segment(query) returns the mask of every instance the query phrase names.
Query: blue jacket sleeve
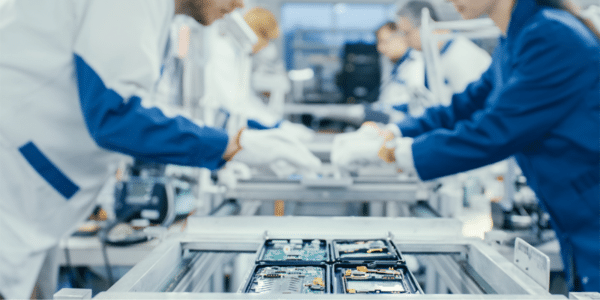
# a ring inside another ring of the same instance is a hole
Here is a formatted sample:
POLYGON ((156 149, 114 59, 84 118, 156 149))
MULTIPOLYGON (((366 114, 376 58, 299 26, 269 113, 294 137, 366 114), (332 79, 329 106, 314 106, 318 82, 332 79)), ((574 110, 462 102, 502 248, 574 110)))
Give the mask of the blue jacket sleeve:
POLYGON ((475 111, 482 109, 487 98, 493 87, 492 82, 493 74, 492 76, 493 69, 490 67, 482 76, 479 80, 469 84, 463 93, 453 95, 451 105, 447 106, 437 106, 428 108, 422 116, 416 117, 408 117, 397 124, 404 137, 416 137, 427 132, 440 128, 453 129, 456 123, 461 120, 470 118, 475 111))
MULTIPOLYGON (((592 86, 596 85, 599 79, 597 65, 590 63, 590 59, 583 59, 578 55, 593 56, 590 52, 581 53, 587 46, 575 38, 568 29, 553 21, 546 24, 535 24, 524 29, 513 42, 512 51, 505 53, 511 65, 506 66, 507 77, 500 84, 503 85, 492 93, 485 109, 475 112, 471 119, 458 122, 453 129, 439 128, 416 138, 413 145, 413 157, 417 171, 423 180, 427 180, 468 170, 499 161, 534 144, 543 146, 555 127, 579 105, 592 86)), ((426 123, 431 128, 432 124, 441 127, 449 125, 453 114, 449 114, 436 122, 426 123)))
POLYGON ((89 132, 99 146, 106 149, 130 155, 145 160, 164 163, 216 169, 226 163, 221 159, 228 142, 228 136, 224 131, 208 127, 200 127, 184 117, 167 118, 158 108, 144 108, 139 97, 133 96, 126 101, 115 91, 106 87, 98 74, 79 56, 75 54, 75 61, 81 108, 89 132))

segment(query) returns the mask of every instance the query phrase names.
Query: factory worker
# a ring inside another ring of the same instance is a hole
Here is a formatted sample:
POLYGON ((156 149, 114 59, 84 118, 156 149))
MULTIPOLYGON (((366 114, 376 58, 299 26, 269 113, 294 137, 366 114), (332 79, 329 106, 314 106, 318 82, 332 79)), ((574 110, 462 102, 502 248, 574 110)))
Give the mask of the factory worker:
MULTIPOLYGON (((449 105, 452 94, 463 92, 468 84, 480 78, 483 73, 488 69, 491 62, 491 57, 487 52, 476 45, 470 40, 461 35, 448 41, 442 41, 437 44, 440 55, 440 70, 445 83, 444 90, 446 96, 438 100, 437 104, 449 105)), ((429 1, 416 0, 406 3, 397 13, 397 21, 399 30, 406 38, 407 44, 418 51, 422 51, 422 46, 420 30, 421 24, 421 12, 425 7, 429 10, 431 19, 437 22, 439 18, 436 9, 429 1)), ((494 178, 497 176, 481 176, 487 173, 494 173, 491 168, 484 168, 459 176, 444 178, 445 184, 455 185, 462 189, 463 178, 476 176, 479 180, 483 181, 487 191, 497 190, 501 184, 494 178)), ((448 34, 448 31, 438 30, 433 34, 448 34)), ((425 82, 428 88, 427 76, 425 82)), ((494 169, 499 169, 496 165, 494 169)), ((497 192, 492 194, 497 196, 497 192)))
MULTIPOLYGON (((160 76, 161 62, 166 48, 169 25, 176 13, 191 15, 204 26, 243 5, 242 0, 156 0, 95 0, 61 1, 9 0, 0 2, 0 48, 0 160, 0 295, 10 299, 30 298, 40 270, 47 259, 49 250, 57 246, 59 239, 68 236, 93 210, 95 200, 104 182, 113 174, 110 167, 120 161, 124 154, 148 161, 217 169, 230 159, 251 163, 267 163, 280 158, 309 169, 321 162, 295 140, 276 130, 257 131, 243 130, 231 136, 220 130, 199 126, 184 117, 167 118, 159 109, 141 106, 142 99, 152 96, 152 88, 160 76)), ((52 298, 52 291, 40 298, 52 298)))
POLYGON ((405 38, 399 32, 397 26, 394 22, 388 22, 383 25, 376 31, 377 45, 377 50, 394 64, 390 74, 384 77, 380 90, 380 94, 376 104, 399 105, 409 103, 412 89, 424 88, 424 63, 421 53, 409 47, 405 38))
POLYGON ((488 15, 503 33, 492 57, 492 64, 479 80, 469 84, 464 92, 453 95, 451 105, 429 108, 422 117, 410 117, 399 123, 391 134, 375 127, 361 129, 360 134, 333 149, 332 158, 334 163, 343 165, 362 160, 376 160, 377 154, 406 172, 412 172, 424 181, 484 166, 514 155, 529 184, 536 194, 541 206, 549 213, 561 247, 561 252, 570 290, 600 291, 600 219, 598 215, 600 207, 600 34, 589 21, 578 17, 576 7, 569 1, 525 0, 451 0, 465 20, 488 15))
POLYGON ((284 95, 290 90, 290 83, 282 60, 278 57, 276 47, 271 41, 279 37, 280 33, 276 18, 269 10, 259 7, 254 7, 244 14, 244 20, 258 37, 258 41, 252 46, 252 64, 251 83, 254 90, 269 94, 270 101, 279 102, 266 105, 263 100, 253 93, 245 104, 244 109, 248 117, 248 127, 254 129, 268 129, 279 128, 298 138, 303 141, 311 141, 315 135, 313 131, 303 125, 290 122, 282 119, 284 95))
MULTIPOLYGON (((491 57, 487 52, 476 45, 470 40, 464 37, 460 36, 453 39, 439 43, 441 69, 449 93, 451 94, 463 92, 468 84, 480 78, 484 71, 487 70, 491 62, 491 57)), ((422 51, 420 31, 421 23, 421 12, 423 8, 428 8, 433 20, 438 21, 439 19, 433 5, 426 1, 410 1, 401 8, 398 12, 398 23, 399 31, 403 33, 406 37, 407 44, 418 51, 422 51)), ((450 96, 445 99, 440 99, 444 105, 449 105, 450 96)), ((439 33, 449 33, 440 31, 439 33)))

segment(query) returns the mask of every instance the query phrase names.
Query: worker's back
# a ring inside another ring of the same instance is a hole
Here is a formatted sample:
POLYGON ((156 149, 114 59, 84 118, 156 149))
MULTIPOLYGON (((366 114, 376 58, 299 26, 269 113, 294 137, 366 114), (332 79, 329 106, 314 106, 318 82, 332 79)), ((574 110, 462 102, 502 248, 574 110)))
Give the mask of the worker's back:
POLYGON ((0 163, 0 281, 0 293, 6 298, 28 298, 36 279, 35 275, 43 263, 46 250, 57 244, 59 238, 68 233, 91 212, 97 194, 110 173, 110 166, 121 159, 121 155, 101 149, 93 138, 90 123, 85 121, 83 109, 92 112, 106 104, 100 101, 83 104, 82 96, 96 95, 98 99, 107 99, 118 94, 127 99, 133 95, 146 96, 151 90, 160 73, 160 67, 168 23, 173 15, 173 1, 157 0, 150 1, 90 0, 39 1, 33 0, 8 0, 0 2, 0 163))

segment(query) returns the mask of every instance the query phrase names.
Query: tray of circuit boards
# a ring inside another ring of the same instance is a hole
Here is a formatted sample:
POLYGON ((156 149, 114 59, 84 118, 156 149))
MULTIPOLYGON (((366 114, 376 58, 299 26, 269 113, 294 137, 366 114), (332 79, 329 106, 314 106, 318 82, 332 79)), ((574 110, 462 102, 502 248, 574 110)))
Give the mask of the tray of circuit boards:
POLYGON ((258 253, 256 263, 269 263, 271 262, 285 265, 288 264, 318 264, 328 262, 330 262, 330 253, 329 244, 326 240, 312 239, 274 239, 272 240, 266 240, 258 253))
POLYGON ((333 240, 331 243, 331 247, 333 254, 333 260, 336 262, 351 262, 359 263, 364 262, 366 263, 376 261, 395 261, 405 263, 404 259, 401 253, 390 239, 373 239, 371 240, 333 240))
POLYGON ((250 277, 244 288, 244 293, 257 293, 261 294, 265 293, 274 294, 326 294, 330 293, 331 283, 330 274, 331 274, 329 265, 322 263, 323 264, 289 265, 260 264, 255 265, 250 277))
POLYGON ((311 294, 341 293, 346 294, 418 294, 423 292, 412 274, 408 269, 400 252, 391 240, 385 239, 351 240, 289 239, 272 239, 266 240, 259 250, 256 258, 254 267, 240 291, 244 293, 311 294))
POLYGON ((398 262, 388 261, 386 262, 375 262, 368 264, 346 263, 336 263, 331 267, 332 271, 332 292, 338 294, 424 294, 413 275, 408 269, 406 265, 398 262))

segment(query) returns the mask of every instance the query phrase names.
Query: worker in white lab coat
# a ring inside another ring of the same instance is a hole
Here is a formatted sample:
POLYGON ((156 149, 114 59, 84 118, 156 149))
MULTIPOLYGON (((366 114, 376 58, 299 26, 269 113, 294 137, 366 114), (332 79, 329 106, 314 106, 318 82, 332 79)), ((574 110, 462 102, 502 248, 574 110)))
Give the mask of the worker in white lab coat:
MULTIPOLYGON (((124 158, 123 154, 150 161, 216 169, 232 159, 250 163, 268 163, 279 158, 307 167, 317 167, 321 163, 300 143, 276 130, 266 131, 241 130, 231 136, 221 130, 199 125, 182 116, 168 117, 158 108, 142 106, 143 99, 151 98, 160 74, 170 25, 175 13, 190 15, 204 26, 243 5, 242 0, 155 0, 94 0, 60 1, 6 0, 0 2, 0 48, 0 166, 0 295, 10 299, 30 298, 43 264, 60 239, 69 235, 93 210, 96 198, 104 183, 114 172, 110 167, 124 158)), ((48 290, 39 298, 51 298, 53 290, 48 290)))
POLYGON ((253 90, 269 96, 269 102, 267 106, 254 92, 250 96, 251 100, 248 103, 255 106, 254 109, 261 110, 261 113, 250 116, 248 124, 249 128, 261 129, 280 128, 303 141, 309 141, 313 139, 315 135, 313 131, 301 124, 293 123, 283 119, 283 107, 286 93, 288 93, 291 87, 289 79, 282 59, 278 56, 276 47, 272 41, 280 37, 280 33, 278 23, 273 13, 266 9, 259 7, 254 7, 244 14, 244 19, 257 36, 259 41, 252 47, 252 77, 251 82, 253 90), (261 120, 266 113, 277 118, 277 122, 273 123, 268 121, 263 124, 261 120))
MULTIPOLYGON (((487 70, 491 62, 491 58, 489 54, 465 37, 458 37, 448 41, 439 43, 441 67, 449 95, 462 92, 468 84, 480 78, 484 71, 487 70)), ((404 35, 409 46, 419 51, 422 51, 422 46, 420 33, 421 19, 421 12, 423 8, 428 8, 434 21, 439 21, 438 15, 433 6, 427 1, 414 0, 407 3, 398 11, 398 24, 399 30, 404 35)), ((450 99, 450 97, 446 97, 440 101, 445 101, 450 99)), ((442 102, 443 105, 448 105, 450 102, 442 102)))
POLYGON ((393 65, 390 74, 384 75, 377 104, 392 105, 397 105, 406 104, 410 101, 411 95, 413 90, 424 88, 424 63, 421 53, 411 48, 406 39, 399 30, 395 22, 387 22, 376 31, 377 45, 377 50, 388 59, 393 65))
MULTIPOLYGON (((230 119, 236 119, 240 117, 246 119, 245 124, 248 128, 260 130, 269 129, 279 129, 303 141, 311 140, 314 136, 314 132, 302 125, 282 119, 282 112, 274 110, 271 106, 266 104, 254 93, 253 86, 263 88, 268 85, 285 88, 288 81, 286 71, 278 70, 276 75, 270 67, 261 66, 262 55, 264 51, 272 52, 269 47, 271 40, 279 37, 279 28, 274 15, 269 11, 263 8, 255 7, 246 12, 243 18, 247 25, 255 34, 258 38, 257 42, 251 46, 248 52, 237 40, 225 23, 220 24, 215 28, 211 28, 210 39, 211 39, 210 54, 207 70, 209 74, 207 88, 208 98, 219 99, 216 104, 230 115, 230 119)), ((266 56, 272 56, 270 52, 266 56)))

